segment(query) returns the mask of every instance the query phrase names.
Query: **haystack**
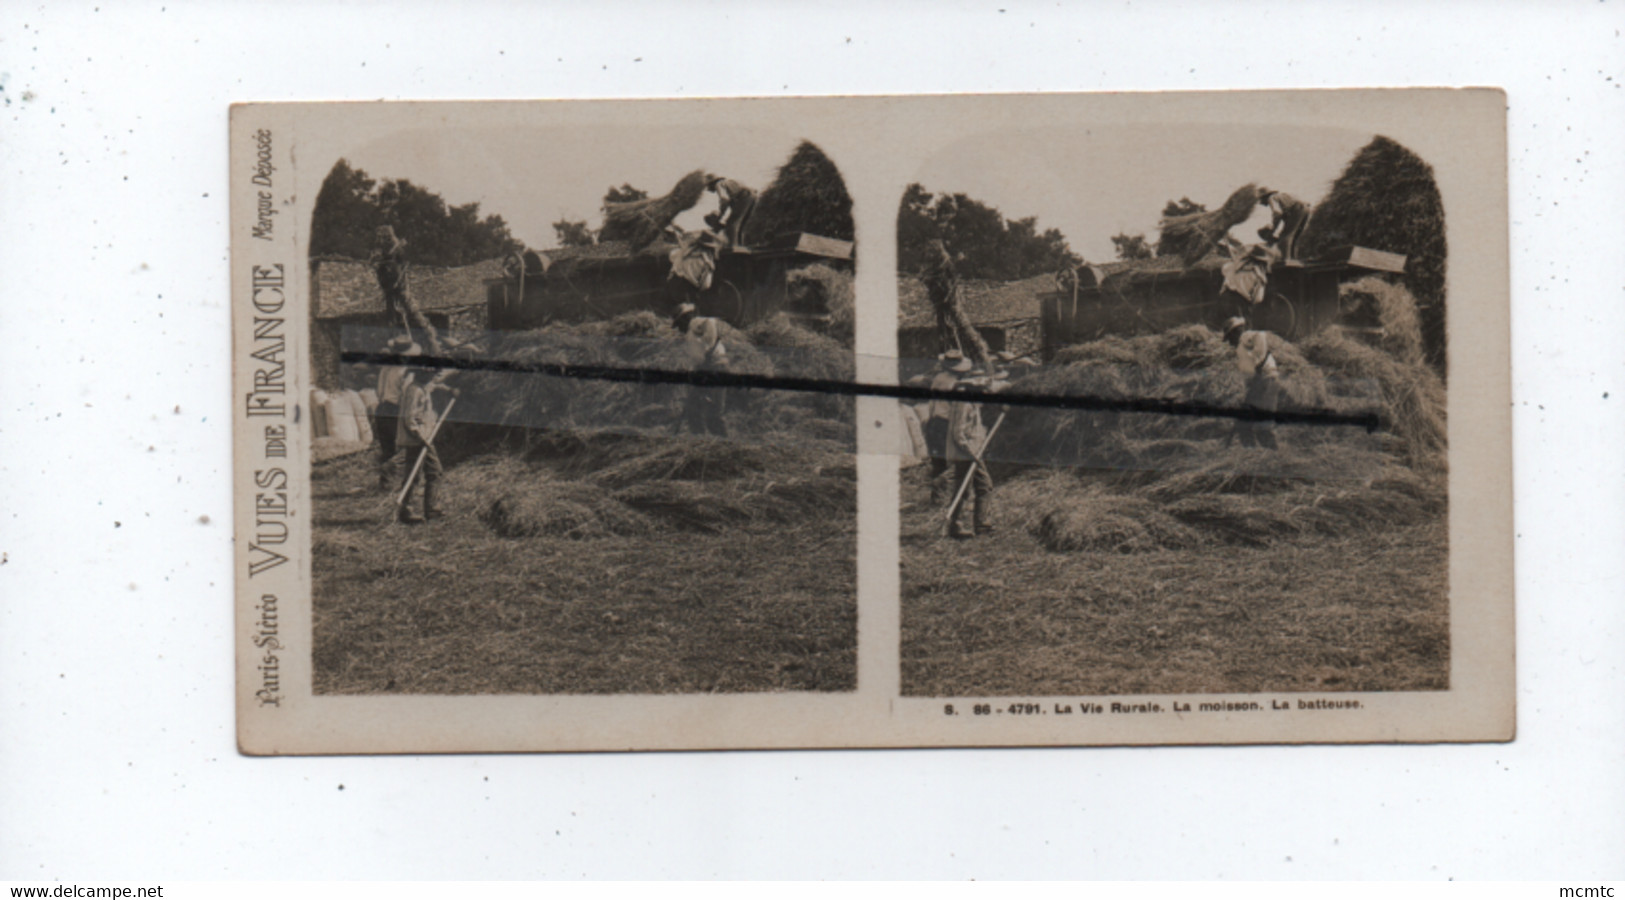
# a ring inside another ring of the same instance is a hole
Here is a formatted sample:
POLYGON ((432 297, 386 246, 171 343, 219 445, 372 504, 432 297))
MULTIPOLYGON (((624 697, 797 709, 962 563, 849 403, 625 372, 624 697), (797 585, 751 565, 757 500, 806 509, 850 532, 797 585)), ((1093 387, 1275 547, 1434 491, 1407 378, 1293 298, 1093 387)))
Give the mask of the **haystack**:
POLYGON ((1217 249, 1220 241, 1230 230, 1250 218, 1258 205, 1261 191, 1257 184, 1249 183, 1235 190, 1219 209, 1162 219, 1159 225, 1161 232, 1160 247, 1167 249, 1175 248, 1187 266, 1192 266, 1217 249))
POLYGON ((697 169, 682 177, 669 193, 660 197, 621 203, 606 203, 603 209, 604 223, 599 235, 600 241, 627 241, 633 251, 640 250, 659 239, 678 216, 696 205, 705 191, 706 172, 697 169))
POLYGON ((1339 285, 1339 304, 1341 313, 1347 320, 1374 322, 1380 329, 1380 348, 1403 364, 1416 366, 1425 359, 1421 323, 1416 299, 1406 287, 1379 276, 1372 275, 1339 285))
POLYGON ((792 297, 805 297, 803 302, 809 306, 822 308, 828 317, 825 333, 849 350, 853 345, 855 334, 855 299, 854 280, 851 272, 838 270, 826 264, 818 263, 790 271, 788 278, 788 289, 792 297))
POLYGON ((1338 381, 1354 385, 1375 385, 1379 394, 1383 428, 1401 439, 1403 452, 1412 464, 1436 467, 1444 466, 1448 440, 1446 391, 1437 373, 1421 361, 1403 362, 1378 349, 1348 338, 1339 329, 1331 328, 1316 334, 1299 346, 1304 356, 1313 364, 1337 375, 1338 381))
POLYGON ((600 488, 590 484, 536 480, 499 494, 483 504, 478 516, 497 535, 514 538, 552 536, 580 539, 612 535, 633 536, 646 534, 653 530, 653 525, 646 517, 616 501, 600 488))

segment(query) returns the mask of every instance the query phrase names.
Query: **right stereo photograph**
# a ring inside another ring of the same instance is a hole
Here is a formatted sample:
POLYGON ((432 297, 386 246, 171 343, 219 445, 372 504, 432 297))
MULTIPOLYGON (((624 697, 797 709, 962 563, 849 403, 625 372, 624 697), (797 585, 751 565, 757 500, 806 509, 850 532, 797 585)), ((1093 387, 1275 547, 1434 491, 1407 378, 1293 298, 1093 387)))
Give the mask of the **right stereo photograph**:
POLYGON ((958 141, 930 159, 902 195, 897 217, 898 356, 908 443, 900 476, 901 688, 910 697, 1405 692, 1449 690, 1452 658, 1448 518, 1446 220, 1432 161, 1383 133, 1322 127, 1184 123, 1046 129, 958 141))

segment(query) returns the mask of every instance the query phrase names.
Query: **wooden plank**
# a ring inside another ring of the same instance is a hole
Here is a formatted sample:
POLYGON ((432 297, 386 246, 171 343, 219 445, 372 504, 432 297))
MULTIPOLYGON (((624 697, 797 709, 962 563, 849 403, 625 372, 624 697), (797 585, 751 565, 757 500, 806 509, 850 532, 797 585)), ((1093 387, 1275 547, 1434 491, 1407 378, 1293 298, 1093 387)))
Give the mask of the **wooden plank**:
POLYGON ((848 260, 852 258, 853 244, 851 242, 800 232, 791 246, 796 252, 835 259, 848 260))
POLYGON ((1321 259, 1314 262, 1343 262, 1356 267, 1399 274, 1403 274, 1407 260, 1405 255, 1352 245, 1334 248, 1321 259))

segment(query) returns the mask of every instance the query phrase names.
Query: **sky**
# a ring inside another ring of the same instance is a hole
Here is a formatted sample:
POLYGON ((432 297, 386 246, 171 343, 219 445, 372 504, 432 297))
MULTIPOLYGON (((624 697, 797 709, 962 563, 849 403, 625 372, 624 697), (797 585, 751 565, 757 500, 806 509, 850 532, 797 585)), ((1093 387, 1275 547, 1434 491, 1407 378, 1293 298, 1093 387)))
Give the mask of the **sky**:
MULTIPOLYGON (((667 193, 685 173, 700 167, 759 189, 766 186, 800 141, 792 134, 731 126, 725 134, 693 127, 575 126, 570 128, 432 129, 404 132, 346 151, 343 158, 375 178, 405 178, 440 195, 450 206, 479 201, 482 215, 501 214, 515 237, 534 249, 558 246, 552 223, 561 219, 584 220, 595 229, 603 223, 600 209, 606 189, 626 183, 657 196, 667 193)), ((703 228, 703 215, 716 209, 716 196, 708 193, 676 222, 690 229, 703 228)))
MULTIPOLYGON (((1321 128, 1173 123, 1165 125, 1065 125, 979 136, 946 146, 925 160, 912 179, 934 192, 963 193, 1000 209, 1010 219, 1036 216, 1040 228, 1059 228, 1075 252, 1094 263, 1115 259, 1112 235, 1143 233, 1153 242, 1163 204, 1185 196, 1214 209, 1236 188, 1251 180, 1317 203, 1356 151, 1373 137, 1369 132, 1321 128)), ((483 214, 500 213, 518 239, 539 250, 557 246, 552 223, 561 219, 586 220, 594 229, 601 224, 600 204, 607 187, 629 183, 658 197, 694 167, 725 175, 760 189, 766 186, 800 140, 794 134, 732 125, 724 132, 691 126, 576 126, 565 128, 424 129, 399 133, 346 151, 345 158, 375 178, 406 178, 441 195, 451 205, 479 201, 483 214)), ((677 223, 693 229, 717 202, 709 194, 677 223)), ((1263 209, 1234 233, 1248 241, 1267 215, 1263 209)))
MULTIPOLYGON (((1093 263, 1115 259, 1112 235, 1144 233, 1154 243, 1157 221, 1166 202, 1186 197, 1211 209, 1219 207, 1234 189, 1252 181, 1314 203, 1321 199, 1352 156, 1374 136, 1368 132, 1323 129, 1224 125, 1169 124, 1102 127, 1062 126, 974 138, 944 149, 924 164, 916 180, 932 192, 963 193, 999 208, 1010 220, 1036 215, 1039 229, 1058 228, 1074 251, 1093 263)), ((1264 209, 1233 233, 1256 241, 1256 228, 1269 220, 1264 209)))

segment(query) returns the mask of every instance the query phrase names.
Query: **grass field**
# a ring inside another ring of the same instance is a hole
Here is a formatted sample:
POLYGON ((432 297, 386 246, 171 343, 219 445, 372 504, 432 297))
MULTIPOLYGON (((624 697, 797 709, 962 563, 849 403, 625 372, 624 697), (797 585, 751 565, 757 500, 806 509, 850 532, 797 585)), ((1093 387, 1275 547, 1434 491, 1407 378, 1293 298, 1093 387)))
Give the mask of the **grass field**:
MULTIPOLYGON (((635 509, 613 498, 640 499, 590 482, 595 472, 561 468, 565 460, 521 462, 506 454, 478 457, 448 469, 445 484, 448 518, 417 526, 390 525, 386 496, 378 490, 370 452, 314 466, 314 664, 316 693, 396 692, 422 694, 735 692, 789 690, 854 690, 856 675, 855 504, 848 453, 844 469, 812 474, 813 464, 833 457, 800 450, 765 453, 762 471, 677 472, 672 493, 635 509), (503 537, 492 523, 513 523, 491 513, 495 499, 525 495, 535 485, 560 489, 581 520, 541 520, 532 536, 503 537), (827 507, 822 513, 781 515, 788 485, 827 507)), ((657 440, 645 458, 666 461, 657 440)))
POLYGON ((964 542, 943 537, 941 508, 930 507, 921 469, 904 472, 902 555, 902 682, 905 695, 937 696, 1420 690, 1448 688, 1449 652, 1446 525, 1442 515, 1402 527, 1358 529, 1341 535, 1312 533, 1250 545, 1208 540, 1181 549, 1048 551, 1022 523, 1026 511, 1005 505, 994 534, 964 542))

